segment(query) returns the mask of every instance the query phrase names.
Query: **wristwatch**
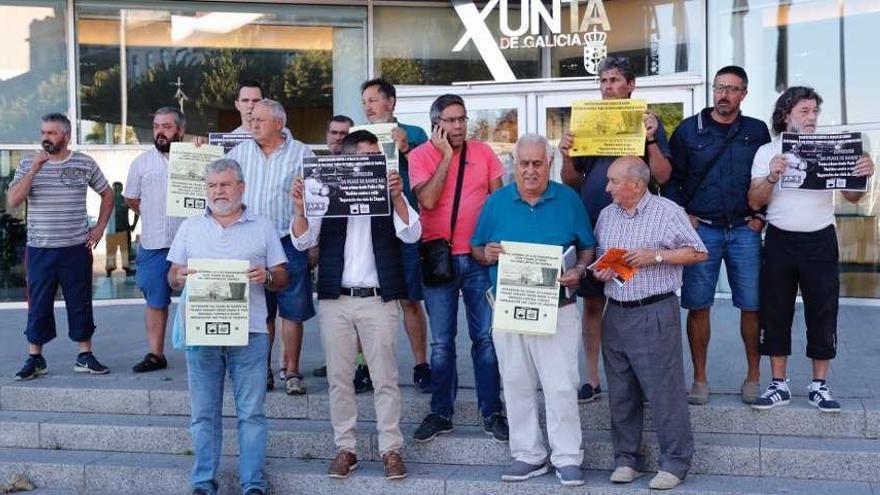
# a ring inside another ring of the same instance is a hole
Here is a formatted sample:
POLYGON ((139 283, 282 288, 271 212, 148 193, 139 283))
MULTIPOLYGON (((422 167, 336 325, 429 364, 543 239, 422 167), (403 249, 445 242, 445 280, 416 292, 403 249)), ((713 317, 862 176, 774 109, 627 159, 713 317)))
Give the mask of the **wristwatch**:
POLYGON ((645 143, 647 144, 645 145, 649 145, 657 143, 657 140, 655 139, 646 139, 645 143))
POLYGON ((663 258, 659 250, 657 250, 654 259, 655 261, 658 265, 662 263, 663 262, 663 258))
POLYGON ((270 270, 266 270, 266 279, 264 283, 265 286, 267 287, 271 285, 273 281, 273 277, 270 270))

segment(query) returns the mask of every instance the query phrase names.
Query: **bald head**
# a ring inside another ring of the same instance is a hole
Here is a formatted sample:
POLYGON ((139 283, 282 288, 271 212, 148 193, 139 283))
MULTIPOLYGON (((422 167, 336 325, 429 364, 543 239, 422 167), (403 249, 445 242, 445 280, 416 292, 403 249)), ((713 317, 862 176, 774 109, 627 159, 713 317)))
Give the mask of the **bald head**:
POLYGON ((617 159, 612 163, 611 168, 617 168, 623 176, 633 181, 641 183, 646 189, 650 181, 650 171, 649 167, 640 157, 630 156, 624 156, 617 159))
POLYGON ((614 202, 622 207, 627 208, 635 206, 647 190, 650 179, 650 170, 648 166, 641 158, 633 156, 626 156, 616 159, 610 166, 607 173, 608 182, 606 189, 612 197, 614 202))

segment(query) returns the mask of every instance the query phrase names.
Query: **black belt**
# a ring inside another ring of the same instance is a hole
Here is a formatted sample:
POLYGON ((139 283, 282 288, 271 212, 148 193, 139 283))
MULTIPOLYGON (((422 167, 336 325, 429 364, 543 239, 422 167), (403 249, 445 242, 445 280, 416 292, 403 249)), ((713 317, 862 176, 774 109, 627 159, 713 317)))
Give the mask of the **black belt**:
POLYGON ((341 295, 345 295, 353 297, 359 297, 363 298, 368 297, 381 296, 381 290, 378 288, 362 288, 358 287, 354 288, 350 288, 342 287, 340 293, 341 295))
POLYGON ((711 226, 732 228, 747 224, 752 218, 751 216, 737 217, 729 218, 731 217, 715 218, 707 218, 696 216, 698 222, 711 226))
POLYGON ((651 296, 643 299, 631 301, 619 301, 608 297, 608 302, 620 307, 627 308, 641 307, 665 300, 675 295, 674 292, 667 293, 651 296))

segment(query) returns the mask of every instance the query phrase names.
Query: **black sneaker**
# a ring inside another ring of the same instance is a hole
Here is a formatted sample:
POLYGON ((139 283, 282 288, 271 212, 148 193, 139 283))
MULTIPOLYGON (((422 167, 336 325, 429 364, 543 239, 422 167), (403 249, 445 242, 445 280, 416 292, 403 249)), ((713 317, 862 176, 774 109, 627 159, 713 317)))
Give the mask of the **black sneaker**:
POLYGON ((29 355, 21 370, 16 373, 14 379, 17 381, 24 381, 33 379, 45 374, 48 372, 46 361, 42 355, 29 355))
POLYGON ((167 361, 164 356, 160 357, 152 353, 147 353, 142 361, 133 366, 132 371, 135 373, 139 373, 150 372, 167 368, 167 361))
POLYGON ((358 394, 368 392, 374 389, 370 376, 368 367, 365 365, 359 365, 356 369, 354 380, 355 393, 358 394))
POLYGON ((270 366, 267 369, 267 391, 271 391, 274 389, 275 383, 274 375, 273 371, 270 366))
POLYGON ((838 401, 833 398, 825 382, 812 381, 808 388, 809 394, 809 402, 823 412, 840 412, 841 407, 838 401))
POLYGON ((312 373, 314 377, 326 377, 327 375, 327 369, 326 364, 322 366, 314 369, 312 373))
POLYGON ((73 370, 74 372, 85 373, 100 375, 107 374, 110 370, 99 362, 97 361, 92 352, 82 352, 77 357, 73 370))
POLYGON ((454 428, 451 421, 436 414, 432 413, 427 416, 413 434, 414 441, 419 442, 426 442, 432 440, 439 434, 452 432, 454 428))
POLYGON ((417 389, 422 393, 431 393, 431 378, 432 378, 430 365, 425 362, 414 367, 413 372, 413 382, 417 389))
POLYGON ((598 384, 594 389, 588 382, 582 386, 578 392, 578 402, 582 404, 591 402, 599 398, 602 393, 601 388, 598 384))
POLYGON ((498 412, 491 415, 483 420, 483 428, 485 433, 491 436, 496 440, 506 442, 509 440, 509 428, 507 420, 505 416, 499 412, 498 412))
POLYGON ((790 404, 790 391, 786 382, 772 380, 766 391, 751 404, 752 409, 764 410, 773 408, 777 406, 786 405, 790 404))

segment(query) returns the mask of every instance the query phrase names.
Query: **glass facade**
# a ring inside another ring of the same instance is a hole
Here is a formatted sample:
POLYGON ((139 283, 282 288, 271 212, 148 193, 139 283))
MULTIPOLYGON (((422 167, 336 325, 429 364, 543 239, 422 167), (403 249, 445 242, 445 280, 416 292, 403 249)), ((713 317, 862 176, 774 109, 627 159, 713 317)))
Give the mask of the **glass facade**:
POLYGON ((288 111, 289 128, 299 139, 318 143, 323 137, 322 129, 311 124, 325 121, 337 111, 353 111, 357 107, 341 104, 339 95, 357 89, 357 85, 367 74, 363 45, 366 34, 366 9, 354 7, 244 5, 179 2, 159 2, 140 4, 137 9, 127 9, 123 3, 79 2, 76 16, 79 87, 80 135, 81 144, 121 144, 152 143, 152 112, 161 105, 179 106, 188 116, 187 132, 196 134, 235 129, 241 122, 233 104, 237 82, 248 78, 263 82, 265 95, 281 102, 288 111))
POLYGON ((4 19, 4 27, 0 39, 3 43, 4 53, 0 60, 0 144, 36 143, 38 137, 34 133, 33 122, 38 121, 40 116, 51 111, 66 110, 68 106, 67 91, 68 86, 66 50, 66 1, 41 1, 30 1, 0 2, 0 18, 4 19))
MULTIPOLYGON (((610 29, 607 33, 607 54, 628 58, 637 77, 692 72, 699 71, 703 56, 702 5, 698 0, 644 0, 636 2, 610 2, 604 3, 610 29)), ((587 72, 583 59, 583 50, 579 46, 554 47, 551 52, 552 77, 556 78, 592 76, 587 72)), ((563 19, 570 14, 570 8, 563 8, 563 19)))
MULTIPOLYGON (((873 46, 880 21, 880 3, 875 0, 708 0, 709 78, 721 66, 735 64, 745 67, 749 76, 749 92, 743 104, 743 112, 769 122, 776 98, 788 86, 802 85, 814 87, 823 98, 822 112, 819 119, 820 131, 831 132, 854 130, 863 131, 875 163, 880 159, 880 103, 874 95, 876 87, 880 86, 880 70, 866 62, 875 59, 873 46)), ((838 193, 835 198, 841 263, 841 295, 857 297, 880 297, 878 242, 877 198, 880 181, 875 179, 858 205, 851 204, 838 193)))
MULTIPOLYGON (((386 78, 399 84, 424 85, 447 85, 456 82, 481 81, 492 80, 491 75, 474 44, 469 42, 459 52, 451 51, 465 32, 464 26, 455 11, 447 5, 432 7, 405 7, 383 6, 374 8, 374 68, 376 75, 386 78)), ((505 57, 517 79, 541 78, 541 50, 537 48, 509 50, 505 57)), ((485 21, 493 37, 497 39, 500 35, 498 10, 493 10, 485 21)), ((511 10, 510 24, 518 24, 521 18, 519 10, 511 10)))
MULTIPOLYGON (((240 124, 233 102, 236 84, 243 79, 261 80, 267 96, 280 101, 288 109, 289 127, 298 140, 323 145, 325 119, 341 112, 363 123, 359 85, 370 76, 383 76, 399 86, 398 118, 429 130, 428 105, 437 94, 460 91, 468 102, 469 136, 488 142, 509 168, 513 144, 523 132, 541 132, 555 142, 568 124, 570 98, 598 97, 583 45, 561 42, 580 32, 584 44, 602 39, 607 54, 628 57, 639 79, 636 92, 648 91, 650 103, 670 133, 682 118, 706 104, 712 72, 724 64, 741 64, 750 72, 750 91, 743 106, 745 113, 768 121, 776 95, 789 84, 813 85, 824 97, 822 130, 859 130, 869 138, 875 161, 880 147, 880 107, 871 90, 880 84, 880 71, 871 65, 872 33, 880 23, 880 4, 875 0, 720 0, 544 1, 542 10, 530 2, 473 2, 486 39, 496 44, 515 80, 502 84, 487 60, 487 52, 472 41, 479 25, 465 22, 450 2, 348 2, 164 1, 131 2, 92 0, 0 0, 4 29, 0 35, 6 53, 0 60, 0 251, 0 300, 24 300, 24 206, 9 211, 5 194, 19 160, 38 143, 39 116, 51 111, 68 112, 76 123, 74 147, 95 157, 110 182, 124 182, 133 157, 152 145, 151 114, 159 106, 174 105, 186 111, 189 136, 231 130, 240 124), (520 46, 513 46, 514 31, 520 34, 520 46)), ((880 224, 877 219, 877 186, 856 206, 837 197, 843 295, 880 298, 880 224)), ((125 276, 123 253, 100 244, 94 253, 95 298, 139 297, 131 276, 125 276), (106 277, 110 255, 116 260, 113 276, 106 277)), ((137 247, 139 228, 134 226, 128 246, 131 253, 137 247)), ((89 195, 89 212, 96 216, 99 198, 89 195)))

